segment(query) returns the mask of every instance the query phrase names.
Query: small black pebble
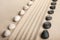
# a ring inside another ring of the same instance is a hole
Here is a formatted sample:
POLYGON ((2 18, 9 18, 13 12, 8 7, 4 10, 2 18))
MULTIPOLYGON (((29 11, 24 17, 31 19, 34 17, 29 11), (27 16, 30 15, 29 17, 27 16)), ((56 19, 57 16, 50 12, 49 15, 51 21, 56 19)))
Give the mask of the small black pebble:
POLYGON ((44 29, 48 29, 51 28, 51 23, 49 22, 45 22, 44 24, 43 22, 43 27, 44 29))
POLYGON ((51 8, 49 9, 53 9, 53 11, 56 7, 57 6, 53 5, 49 7, 51 8))
POLYGON ((56 2, 58 0, 53 0, 51 1, 56 2))
POLYGON ((44 39, 48 39, 49 37, 49 32, 46 30, 44 30, 41 35, 41 38, 44 39))
POLYGON ((47 21, 52 20, 52 17, 50 16, 46 16, 46 18, 45 18, 47 21))
POLYGON ((52 10, 48 11, 48 14, 53 14, 54 12, 55 11, 52 10))
POLYGON ((52 2, 51 5, 56 5, 56 2, 52 2))

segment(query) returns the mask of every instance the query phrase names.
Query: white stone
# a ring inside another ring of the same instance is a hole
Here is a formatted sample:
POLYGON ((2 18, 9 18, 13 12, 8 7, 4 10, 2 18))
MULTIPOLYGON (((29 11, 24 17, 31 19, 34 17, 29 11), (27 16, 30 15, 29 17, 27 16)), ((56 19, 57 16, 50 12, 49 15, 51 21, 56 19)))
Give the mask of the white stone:
POLYGON ((14 17, 14 21, 17 22, 21 19, 21 16, 18 15, 14 17))
POLYGON ((16 25, 12 23, 13 24, 11 24, 8 26, 9 30, 13 30, 16 26, 16 25))
POLYGON ((24 10, 28 10, 29 9, 29 5, 28 7, 27 5, 23 7, 24 10))
POLYGON ((22 15, 26 14, 25 13, 24 9, 23 11, 22 9, 19 14, 22 15))
POLYGON ((33 1, 29 1, 27 5, 30 6, 33 4, 33 1))
POLYGON ((4 33, 5 38, 6 37, 10 35, 11 33, 11 31, 9 30, 5 30, 4 33))

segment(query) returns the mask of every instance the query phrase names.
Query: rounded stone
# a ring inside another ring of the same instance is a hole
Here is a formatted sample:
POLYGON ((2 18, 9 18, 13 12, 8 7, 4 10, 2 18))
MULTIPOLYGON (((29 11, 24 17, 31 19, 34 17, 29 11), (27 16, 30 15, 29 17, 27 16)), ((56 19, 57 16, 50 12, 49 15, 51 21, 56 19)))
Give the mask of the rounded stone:
POLYGON ((50 9, 54 9, 53 10, 57 7, 55 5, 51 5, 50 8, 50 9))
POLYGON ((11 31, 7 29, 7 30, 4 31, 4 36, 6 37, 10 35, 11 33, 11 31))
POLYGON ((30 1, 34 1, 36 0, 32 0, 30 1))
POLYGON ((33 1, 30 1, 26 4, 29 6, 31 6, 33 3, 33 1))
POLYGON ((29 9, 29 5, 28 7, 27 5, 23 7, 23 11, 24 9, 25 11, 29 9))
POLYGON ((9 30, 13 30, 16 26, 16 25, 12 23, 10 24, 9 24, 8 28, 9 30))
POLYGON ((47 21, 52 20, 52 17, 50 16, 46 16, 46 18, 45 18, 47 21))
POLYGON ((51 5, 56 5, 56 2, 51 2, 51 5))
POLYGON ((51 28, 51 23, 49 22, 45 22, 44 24, 43 22, 43 27, 44 29, 48 29, 51 28))
POLYGON ((41 34, 41 38, 44 39, 48 39, 49 37, 49 32, 46 30, 44 30, 41 34))
POLYGON ((16 22, 18 22, 21 18, 22 17, 18 15, 16 16, 15 16, 13 20, 16 22))
POLYGON ((58 0, 53 0, 51 1, 56 2, 58 0))
POLYGON ((53 14, 54 12, 55 11, 52 10, 48 11, 48 14, 53 14))
POLYGON ((25 14, 25 12, 26 11, 22 10, 20 11, 19 12, 20 17, 21 16, 25 14))

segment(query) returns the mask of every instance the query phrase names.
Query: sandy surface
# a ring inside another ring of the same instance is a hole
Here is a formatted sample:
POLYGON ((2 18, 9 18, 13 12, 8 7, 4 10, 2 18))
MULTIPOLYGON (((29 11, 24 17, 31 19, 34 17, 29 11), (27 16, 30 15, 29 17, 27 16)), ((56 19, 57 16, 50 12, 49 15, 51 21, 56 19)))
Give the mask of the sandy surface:
MULTIPOLYGON (((36 36, 36 40, 44 40, 40 38, 40 35, 42 31, 45 30, 43 29, 42 24, 43 24, 43 22, 45 22, 45 19, 44 20, 45 16, 49 15, 47 14, 47 11, 49 10, 50 3, 49 4, 50 0, 48 1, 47 0, 37 0, 33 4, 23 17, 20 22, 20 20, 17 26, 14 30, 11 30, 12 34, 9 37, 6 37, 6 38, 1 37, 2 34, 4 30, 6 30, 8 26, 8 24, 12 23, 12 20, 14 16, 16 16, 18 13, 23 8, 23 6, 25 6, 29 0, 0 0, 0 40, 29 40, 28 38, 29 38, 32 32, 32 36, 31 37, 30 40, 35 40, 34 38, 34 36, 36 34, 37 31, 36 31, 39 25, 39 22, 40 22, 41 25, 40 25, 40 29, 38 30, 37 36, 36 36), (37 21, 38 18, 40 14, 40 19, 37 21), (35 15, 38 14, 38 16, 34 16, 35 15), (34 17, 32 17, 33 15, 34 17), (34 20, 34 18, 36 19, 34 20), (35 25, 37 26, 35 27, 35 25), (34 27, 35 27, 35 30, 34 27), (34 31, 33 31, 34 28, 34 31), (24 36, 27 35, 27 36, 24 36), (39 3, 41 3, 39 4, 39 3), (27 21, 25 22, 25 21, 27 21), (38 22, 36 23, 36 22, 38 22), (24 23, 26 23, 24 24, 24 23), (28 28, 30 28, 28 29, 28 28), (24 34, 22 35, 22 34, 24 34), (44 1, 45 1, 45 2, 44 1), (49 6, 48 5, 49 5, 49 6), (46 13, 46 14, 45 13, 46 13), (31 20, 30 20, 31 19, 31 20), (30 21, 29 20, 30 20, 30 21), (40 21, 39 21, 40 20, 40 21), (34 21, 34 22, 33 22, 34 21), (24 25, 24 26, 23 26, 24 25), (28 30, 29 30, 29 31, 28 30), (28 34, 27 34, 28 33, 28 34), (26 38, 25 38, 26 37, 26 38), (25 39, 24 38, 25 38, 25 39)), ((48 29, 49 33, 50 36, 49 36, 49 39, 46 40, 60 40, 60 18, 59 17, 60 17, 60 14, 59 14, 60 13, 60 0, 58 0, 58 2, 57 2, 57 6, 56 6, 55 13, 52 15, 51 15, 54 18, 50 21, 52 23, 52 27, 50 29, 48 29)), ((16 22, 15 24, 17 24, 16 22)))

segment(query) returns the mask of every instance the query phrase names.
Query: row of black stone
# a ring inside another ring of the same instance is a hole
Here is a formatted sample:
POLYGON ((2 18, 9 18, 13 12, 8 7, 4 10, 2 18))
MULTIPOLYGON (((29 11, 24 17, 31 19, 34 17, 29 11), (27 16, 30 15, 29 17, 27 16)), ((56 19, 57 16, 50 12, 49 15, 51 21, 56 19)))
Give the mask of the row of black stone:
POLYGON ((56 8, 56 4, 57 0, 52 0, 50 8, 52 10, 48 11, 49 16, 46 16, 45 20, 48 22, 45 22, 43 23, 43 27, 45 30, 43 30, 43 32, 41 34, 41 38, 44 39, 48 39, 49 38, 49 34, 48 30, 46 30, 47 29, 51 28, 51 22, 48 21, 53 20, 51 19, 53 18, 49 15, 54 13, 54 9, 56 8))

